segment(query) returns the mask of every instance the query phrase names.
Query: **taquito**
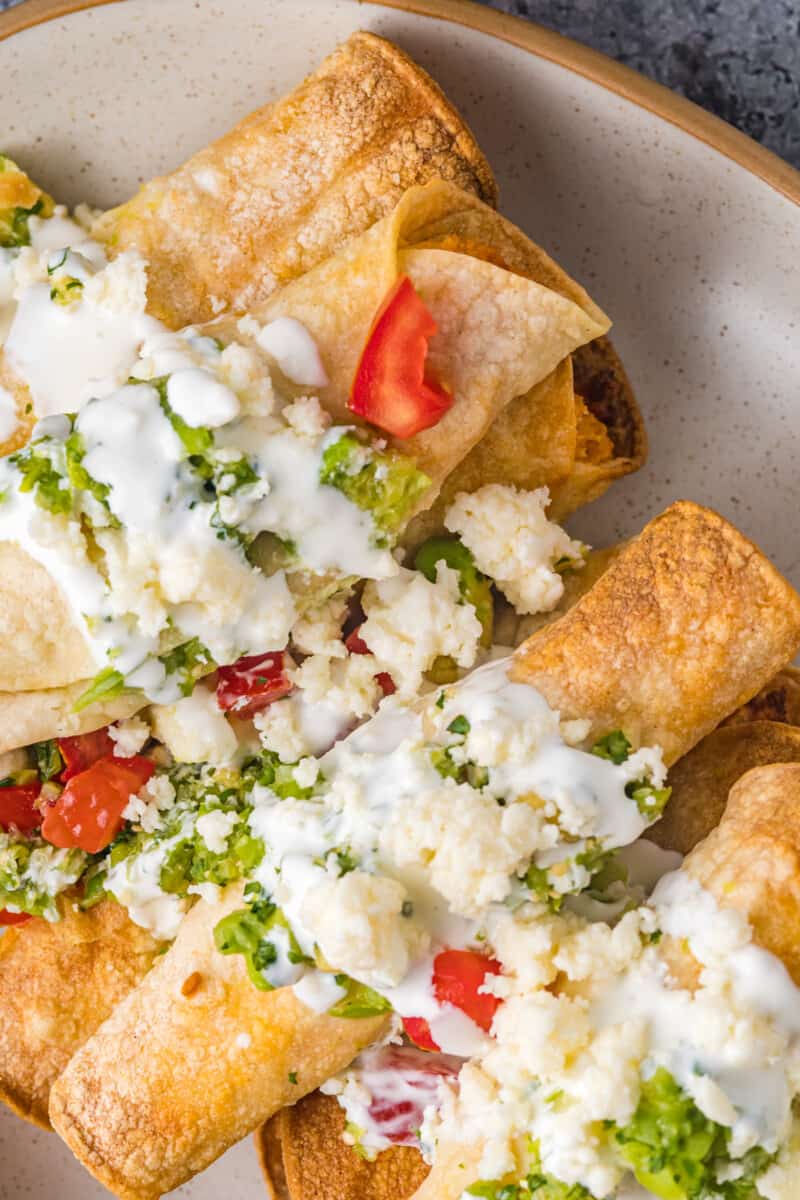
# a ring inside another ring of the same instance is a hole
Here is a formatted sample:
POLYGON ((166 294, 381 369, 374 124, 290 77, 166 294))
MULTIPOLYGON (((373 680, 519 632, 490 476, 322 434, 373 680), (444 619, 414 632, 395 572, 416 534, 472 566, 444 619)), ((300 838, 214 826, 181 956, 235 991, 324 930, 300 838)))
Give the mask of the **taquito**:
MULTIPOLYGON (((795 984, 800 984, 800 953, 797 946, 800 927, 800 762, 760 766, 745 773, 731 789, 723 817, 715 829, 691 851, 681 870, 700 884, 723 908, 744 915, 752 930, 754 943, 774 956, 785 967, 795 984)), ((415 1200, 456 1200, 475 1180, 480 1153, 472 1145, 460 1147, 453 1144, 444 1147, 429 1175, 413 1195, 415 1200)), ((677 939, 666 937, 663 950, 674 985, 693 991, 699 985, 700 969, 685 938, 677 939)), ((796 1151, 791 1161, 796 1169, 796 1151)))
MULTIPOLYGON (((379 305, 399 275, 408 274, 439 325, 427 355, 430 367, 451 391, 455 401, 435 427, 396 443, 432 481, 422 505, 432 498, 454 466, 465 456, 508 403, 543 379, 577 346, 593 339, 609 325, 606 318, 580 288, 537 247, 480 201, 441 181, 408 191, 393 212, 333 257, 286 287, 253 314, 261 323, 288 316, 300 321, 316 340, 329 380, 318 392, 320 403, 335 422, 354 423, 347 403, 357 364, 379 305), (432 235, 464 224, 480 233, 481 246, 497 245, 513 269, 505 269, 463 252, 415 247, 432 235), (524 274, 515 274, 515 264, 524 258, 524 274)), ((26 551, 7 533, 0 547, 5 585, 0 588, 0 632, 8 648, 0 673, 0 691, 21 691, 60 687, 91 676, 105 664, 96 662, 86 636, 81 595, 68 596, 54 585, 49 570, 31 555, 37 552, 30 540, 26 551)), ((226 341, 243 333, 233 321, 214 324, 214 335, 226 341)), ((52 564, 53 544, 41 548, 41 558, 52 564)))
MULTIPOLYGON (((201 901, 187 919, 171 949, 72 1060, 51 1092, 50 1120, 76 1154, 102 1182, 124 1197, 155 1197, 184 1181, 284 1104, 296 1099, 349 1062, 357 1049, 375 1038, 375 1021, 350 1024, 338 1046, 327 1036, 341 1027, 304 1009, 285 988, 255 996, 240 956, 220 957, 211 935, 221 916, 241 903, 241 888, 235 888, 222 909, 201 901), (135 1035, 136 1061, 119 1062, 118 1046, 135 1035), (197 992, 187 997, 180 990, 193 975, 201 977, 197 992), (285 1026, 301 1017, 302 1036, 285 1026), (305 1038, 303 1059, 295 1058, 305 1038)), ((510 678, 531 685, 569 716, 589 722, 592 735, 623 727, 633 745, 659 744, 668 763, 687 752, 705 732, 761 687, 800 645, 800 599, 750 542, 713 512, 685 502, 674 505, 625 548, 599 582, 566 616, 525 643, 513 657, 510 678)))

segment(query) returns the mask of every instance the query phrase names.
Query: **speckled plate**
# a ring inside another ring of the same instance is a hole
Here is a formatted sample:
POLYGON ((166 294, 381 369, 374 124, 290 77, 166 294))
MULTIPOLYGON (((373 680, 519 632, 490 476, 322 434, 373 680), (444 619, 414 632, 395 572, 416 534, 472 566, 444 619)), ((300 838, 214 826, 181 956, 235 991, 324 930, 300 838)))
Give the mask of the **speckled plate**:
MULTIPOLYGON (((0 52, 0 107, 4 147, 60 198, 107 206, 127 196, 139 181, 173 166, 263 102, 286 91, 352 30, 365 27, 396 40, 435 76, 466 116, 498 172, 504 210, 584 283, 615 320, 614 337, 631 374, 648 423, 652 451, 648 466, 575 518, 576 532, 597 545, 629 535, 673 499, 684 496, 713 505, 743 528, 800 585, 800 354, 800 176, 713 117, 602 57, 542 30, 460 0, 414 0, 384 5, 343 0, 137 0, 91 6, 78 0, 31 0, 0 18, 0 52)), ((83 1173, 57 1139, 2 1114, 0 1118, 0 1200, 94 1200, 108 1194, 83 1173)), ((243 1143, 179 1194, 197 1200, 259 1200, 265 1194, 251 1146, 243 1143)))

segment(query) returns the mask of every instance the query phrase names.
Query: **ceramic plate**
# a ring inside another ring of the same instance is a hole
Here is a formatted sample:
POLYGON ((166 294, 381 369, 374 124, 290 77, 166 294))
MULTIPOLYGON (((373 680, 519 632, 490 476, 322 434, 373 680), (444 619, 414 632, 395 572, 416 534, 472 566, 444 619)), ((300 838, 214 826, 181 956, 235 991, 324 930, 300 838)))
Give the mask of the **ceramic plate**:
MULTIPOLYGON (((3 147, 61 200, 108 206, 126 197, 142 179, 171 168, 260 104, 288 90, 354 29, 367 28, 395 40, 432 73, 468 119, 498 173, 504 210, 583 282, 614 319, 614 333, 647 419, 651 448, 649 465, 573 519, 576 533, 597 545, 628 536, 673 499, 685 497, 713 505, 759 542, 781 569, 800 585, 800 357, 797 352, 800 317, 800 183, 792 170, 714 119, 614 64, 548 33, 457 0, 418 0, 407 6, 439 12, 443 17, 351 0, 127 0, 52 19, 0 42, 0 109, 4 114, 3 147)), ((4 1114, 0 1115, 0 1200, 95 1200, 108 1194, 77 1167, 61 1142, 4 1114)), ((264 1191, 250 1143, 243 1143, 177 1195, 199 1199, 262 1200, 264 1191)), ((0 35, 12 25, 79 3, 30 0, 21 9, 0 18, 0 35)))

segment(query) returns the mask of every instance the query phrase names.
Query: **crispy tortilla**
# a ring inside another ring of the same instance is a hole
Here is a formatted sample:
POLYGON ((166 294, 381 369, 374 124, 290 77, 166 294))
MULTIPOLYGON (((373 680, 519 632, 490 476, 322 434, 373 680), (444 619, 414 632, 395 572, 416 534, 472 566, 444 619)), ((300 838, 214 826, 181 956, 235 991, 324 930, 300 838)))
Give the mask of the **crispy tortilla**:
POLYGON ((741 777, 732 788, 721 822, 689 855, 685 863, 686 869, 725 906, 735 908, 747 916, 759 944, 782 960, 796 984, 800 984, 800 796, 800 762, 758 766, 741 777))
POLYGON ((515 655, 516 676, 538 687, 562 716, 591 719, 593 735, 621 727, 635 744, 660 745, 667 763, 675 762, 731 712, 752 698, 795 654, 800 643, 800 596, 747 538, 716 513, 683 500, 669 507, 616 557, 588 594, 560 619, 530 638, 515 655), (604 662, 600 678, 594 669, 598 645, 603 646, 604 662))
MULTIPOLYGON (((174 328, 204 322, 226 310, 252 307, 281 285, 310 269, 389 212, 407 187, 441 177, 495 205, 498 191, 490 168, 466 125, 429 76, 394 45, 370 33, 356 33, 336 50, 298 88, 277 103, 257 110, 216 142, 198 152, 170 175, 147 182, 133 199, 99 218, 93 232, 113 253, 136 247, 149 262, 148 310, 174 328)), ((31 206, 42 193, 23 173, 4 172, 0 204, 31 206)), ((21 423, 13 438, 0 446, 2 455, 27 441, 34 416, 25 414, 28 392, 14 377, 4 378, 0 351, 0 379, 17 397, 21 423)))
MULTIPOLYGON (((76 1154, 99 1179, 122 1196, 147 1200, 175 1187, 208 1164, 241 1136, 351 1061, 356 1051, 374 1037, 377 1022, 339 1022, 309 1012, 285 989, 261 995, 252 986, 241 963, 215 953, 210 934, 220 917, 240 901, 241 888, 232 890, 223 908, 200 901, 160 962, 71 1061, 51 1093, 51 1121, 76 1154), (203 975, 201 1000, 181 996, 182 983, 193 970, 203 975), (119 1046, 137 1037, 136 1062, 119 1062, 119 1046), (287 1086, 287 1070, 297 1070, 298 1088, 287 1086), (240 1047, 235 1036, 244 1030, 249 1045, 240 1047)), ((588 718, 596 735, 623 725, 634 744, 658 742, 673 761, 737 704, 753 695, 800 646, 800 599, 744 537, 715 514, 685 502, 672 507, 623 550, 594 587, 565 617, 535 635, 516 652, 511 676, 537 687, 568 716, 588 718)))
MULTIPOLYGON (((301 320, 315 337, 331 380, 320 392, 320 400, 336 421, 354 422, 347 405, 351 381, 374 315, 387 291, 401 273, 408 273, 440 326, 429 347, 429 365, 452 390, 456 401, 436 426, 398 444, 431 478, 434 484, 420 504, 427 504, 454 466, 461 461, 507 404, 545 378, 572 350, 607 329, 608 321, 580 288, 540 250, 484 204, 446 183, 435 181, 422 188, 410 188, 392 213, 352 242, 345 249, 281 291, 255 314, 263 321, 285 314, 301 320), (414 248, 417 241, 426 240, 430 224, 458 223, 466 216, 481 229, 483 245, 514 243, 520 254, 526 246, 526 275, 516 274, 483 259, 448 250, 414 248)), ((0 543, 3 570, 0 576, 0 634, 5 650, 0 667, 0 691, 24 691, 66 686, 95 673, 81 622, 46 571, 15 543, 0 543)), ((215 331, 237 333, 234 320, 215 331)))
POLYGON ((65 1067, 77 1045, 81 1044, 113 1010, 118 1002, 147 973, 160 947, 147 931, 131 924, 124 909, 108 900, 83 913, 76 907, 74 895, 63 900, 63 919, 55 925, 36 917, 24 925, 6 930, 0 940, 0 993, 3 1019, 0 1023, 0 1098, 20 1116, 47 1128, 50 1085, 65 1067))
POLYGON ((418 1150, 408 1147, 396 1147, 381 1153, 372 1161, 366 1161, 341 1139, 345 1124, 345 1113, 335 1098, 315 1092, 277 1114, 255 1134, 257 1151, 268 1185, 276 1200, 408 1200, 429 1172, 418 1150))
POLYGON ((431 78, 395 46, 374 34, 359 32, 342 44, 290 95, 251 114, 225 136, 199 152, 169 176, 152 180, 131 200, 101 217, 94 232, 116 250, 137 247, 150 264, 151 311, 173 327, 212 319, 223 309, 251 310, 276 289, 327 259, 347 237, 355 237, 386 215, 406 188, 439 177, 495 205, 498 195, 492 172, 467 126, 431 78))
POLYGON ((663 847, 686 855, 719 824, 726 807, 730 790, 739 778, 752 768, 775 763, 800 762, 800 728, 774 721, 758 720, 750 723, 737 723, 714 730, 671 769, 668 781, 673 790, 670 802, 662 819, 646 833, 648 838, 663 847))

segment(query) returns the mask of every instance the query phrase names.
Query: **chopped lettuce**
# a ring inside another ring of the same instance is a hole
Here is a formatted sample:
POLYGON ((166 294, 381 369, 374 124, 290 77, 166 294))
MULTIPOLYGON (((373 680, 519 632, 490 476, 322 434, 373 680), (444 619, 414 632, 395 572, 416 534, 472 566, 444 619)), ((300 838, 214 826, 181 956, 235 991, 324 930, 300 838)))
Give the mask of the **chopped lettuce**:
POLYGON ((214 930, 214 938, 217 949, 224 954, 240 954, 244 957, 249 977, 256 987, 265 991, 273 990, 275 986, 268 978, 268 970, 279 962, 279 951, 275 941, 270 935, 277 927, 282 927, 288 934, 289 945, 288 958, 290 963, 304 963, 310 961, 303 954, 283 913, 257 884, 249 884, 245 889, 245 900, 249 900, 249 907, 233 911, 217 923, 214 930))
POLYGON ((108 666, 102 670, 95 676, 90 685, 78 698, 73 706, 73 711, 78 712, 102 700, 109 700, 121 695, 125 688, 125 679, 121 672, 108 666))
POLYGON ((359 1019, 391 1012, 391 1003, 374 990, 344 974, 335 974, 335 982, 346 990, 346 994, 328 1010, 329 1015, 342 1018, 359 1019))
POLYGON ((59 918, 56 897, 79 880, 88 860, 85 852, 75 849, 59 849, 37 837, 28 838, 0 832, 0 908, 44 917, 52 922, 59 918))
POLYGON ((375 526, 383 538, 398 531, 420 498, 430 486, 431 480, 417 468, 413 460, 390 451, 380 452, 364 444, 352 433, 345 433, 323 451, 319 481, 324 485, 335 487, 360 508, 371 513, 375 526))
POLYGON ((50 455, 42 451, 42 442, 37 441, 31 443, 22 450, 10 456, 9 460, 23 476, 18 488, 21 493, 33 492, 36 503, 42 508, 54 514, 65 514, 71 512, 73 504, 73 498, 68 479, 59 470, 50 455))
POLYGON ((667 1070, 660 1067, 642 1086, 640 1101, 633 1117, 627 1126, 615 1130, 614 1136, 622 1157, 631 1168, 640 1184, 661 1200, 703 1200, 707 1197, 721 1197, 725 1200, 757 1200, 758 1192, 754 1181, 769 1165, 771 1157, 758 1147, 739 1162, 743 1173, 735 1181, 717 1183, 717 1173, 733 1161, 728 1152, 729 1130, 704 1116, 667 1070))
POLYGON ((178 646, 159 657, 168 678, 174 678, 177 683, 183 696, 191 695, 197 681, 214 669, 215 665, 207 648, 196 637, 178 646))

